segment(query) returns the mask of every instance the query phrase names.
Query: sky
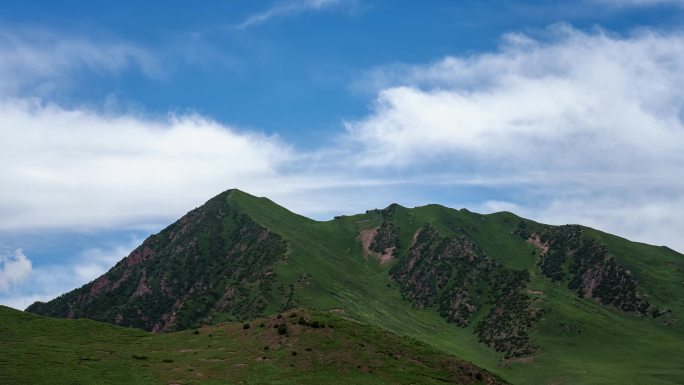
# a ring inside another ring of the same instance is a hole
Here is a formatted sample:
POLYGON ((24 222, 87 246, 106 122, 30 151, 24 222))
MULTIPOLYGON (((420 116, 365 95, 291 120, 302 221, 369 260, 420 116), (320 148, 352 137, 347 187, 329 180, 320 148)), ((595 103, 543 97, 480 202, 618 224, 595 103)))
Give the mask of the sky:
POLYGON ((549 224, 579 223, 634 240, 669 247, 684 253, 684 35, 684 0, 473 1, 329 0, 111 2, 0 1, 0 304, 22 309, 37 300, 46 301, 96 278, 148 237, 223 190, 234 188, 269 198, 295 212, 321 220, 397 203, 410 207, 433 203, 485 213, 506 211, 549 224))

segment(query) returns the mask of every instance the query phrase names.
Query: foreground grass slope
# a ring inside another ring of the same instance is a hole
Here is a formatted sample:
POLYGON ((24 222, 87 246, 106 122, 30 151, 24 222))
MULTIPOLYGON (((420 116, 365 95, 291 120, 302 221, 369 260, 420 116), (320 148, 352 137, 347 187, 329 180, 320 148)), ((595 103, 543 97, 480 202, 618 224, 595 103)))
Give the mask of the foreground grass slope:
POLYGON ((337 384, 495 384, 503 382, 473 365, 439 352, 419 342, 400 338, 377 327, 355 323, 333 314, 294 310, 275 317, 254 320, 248 324, 232 323, 175 333, 157 334, 86 320, 70 320, 42 317, 0 306, 0 382, 10 384, 298 384, 332 383, 337 384))

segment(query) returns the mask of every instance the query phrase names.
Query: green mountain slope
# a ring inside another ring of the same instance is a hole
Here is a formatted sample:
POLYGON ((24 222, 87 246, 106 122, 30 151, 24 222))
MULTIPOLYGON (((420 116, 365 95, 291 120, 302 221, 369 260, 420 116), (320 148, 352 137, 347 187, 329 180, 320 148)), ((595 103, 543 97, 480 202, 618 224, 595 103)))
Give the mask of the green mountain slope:
POLYGON ((37 316, 0 306, 0 382, 10 384, 294 384, 319 384, 324 383, 347 384, 503 384, 503 381, 471 364, 439 352, 415 341, 400 338, 377 327, 350 322, 337 315, 317 312, 291 311, 275 317, 254 320, 247 325, 231 323, 184 332, 157 334, 119 327, 88 320, 64 320, 37 316))
POLYGON ((27 310, 38 313, 66 317, 84 317, 153 330, 178 330, 206 323, 253 318, 294 307, 343 312, 348 317, 427 343, 438 350, 470 360, 514 383, 607 383, 634 384, 683 383, 684 363, 678 358, 684 355, 684 256, 669 249, 640 244, 579 226, 546 226, 506 213, 484 215, 432 205, 410 209, 395 205, 321 223, 295 214, 264 198, 257 198, 234 189, 217 196, 149 240, 105 275, 107 285, 98 284, 103 278, 48 303, 36 303, 27 310))

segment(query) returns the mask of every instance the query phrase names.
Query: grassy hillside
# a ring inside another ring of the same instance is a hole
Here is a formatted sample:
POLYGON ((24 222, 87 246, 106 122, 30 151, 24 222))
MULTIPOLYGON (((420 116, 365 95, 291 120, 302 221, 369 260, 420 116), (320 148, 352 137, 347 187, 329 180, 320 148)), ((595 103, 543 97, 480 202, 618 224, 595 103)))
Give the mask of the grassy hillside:
POLYGON ((647 316, 622 312, 591 299, 580 298, 561 283, 553 282, 541 273, 537 265, 540 250, 514 234, 522 218, 509 213, 484 215, 432 205, 411 209, 399 208, 394 219, 399 235, 398 254, 407 253, 414 235, 425 223, 429 223, 446 235, 464 232, 488 255, 499 263, 512 269, 523 269, 530 272, 527 294, 545 310, 530 332, 532 339, 540 348, 530 356, 503 361, 503 354, 479 343, 473 327, 491 308, 483 303, 468 327, 462 328, 447 322, 433 309, 417 310, 403 298, 396 283, 388 273, 394 263, 380 264, 375 257, 364 255, 358 236, 362 230, 381 226, 383 219, 380 211, 371 211, 361 215, 339 217, 331 221, 319 222, 293 214, 265 199, 237 193, 233 198, 239 207, 260 223, 288 239, 288 260, 276 269, 283 284, 295 281, 294 303, 321 309, 342 308, 355 318, 425 342, 441 350, 475 362, 514 383, 597 384, 676 384, 684 382, 684 329, 682 322, 684 291, 683 256, 668 249, 635 243, 589 229, 587 236, 596 237, 606 244, 613 255, 631 271, 639 285, 640 295, 659 307, 673 310, 668 316, 655 319, 647 316))
MULTIPOLYGON (((410 209, 395 205, 353 216, 342 216, 329 221, 315 221, 293 213, 267 199, 232 190, 210 200, 237 216, 258 224, 257 231, 241 233, 249 239, 265 230, 287 246, 246 281, 233 280, 224 284, 229 288, 246 283, 250 289, 239 304, 259 300, 262 315, 297 307, 338 314, 424 343, 442 352, 464 358, 516 384, 684 384, 684 293, 684 256, 666 248, 635 243, 580 226, 556 227, 535 223, 508 213, 485 215, 433 205, 410 209), (521 276, 511 285, 498 285, 506 277, 521 276), (435 233, 424 240, 426 228, 435 233), (260 284, 266 278, 269 285, 260 284)), ((191 318, 196 322, 238 321, 252 316, 225 302, 205 303, 208 312, 191 318)), ((222 240, 228 250, 235 250, 228 234, 222 240)), ((226 255, 218 248, 209 256, 214 259, 226 255)), ((213 227, 200 223, 195 226, 206 233, 213 227)), ((205 280, 200 280, 202 288, 212 286, 205 280)), ((194 295, 191 304, 205 297, 194 295)))
POLYGON ((253 320, 247 329, 242 323, 226 324, 189 331, 161 334, 154 334, 87 320, 70 320, 41 317, 0 306, 0 382, 10 384, 282 384, 319 384, 323 383, 346 384, 493 384, 502 382, 471 364, 458 360, 415 341, 400 338, 379 328, 351 322, 333 314, 298 311, 287 312, 278 317, 253 320))

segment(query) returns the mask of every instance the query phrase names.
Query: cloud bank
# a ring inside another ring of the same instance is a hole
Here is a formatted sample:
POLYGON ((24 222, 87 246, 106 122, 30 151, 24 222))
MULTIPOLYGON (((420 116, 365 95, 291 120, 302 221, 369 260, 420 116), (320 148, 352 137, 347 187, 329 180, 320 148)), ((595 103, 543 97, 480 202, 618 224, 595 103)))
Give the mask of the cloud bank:
POLYGON ((401 79, 402 84, 381 89, 373 114, 365 119, 347 124, 350 138, 364 148, 360 161, 369 165, 404 165, 456 157, 478 163, 489 169, 522 171, 585 172, 602 172, 638 174, 666 173, 670 175, 684 164, 684 154, 679 149, 684 140, 684 73, 679 69, 684 60, 684 36, 677 34, 664 35, 646 30, 628 38, 612 37, 602 32, 587 34, 562 25, 551 30, 554 38, 550 41, 539 41, 523 35, 508 35, 499 52, 468 57, 448 57, 434 64, 397 70, 383 77, 401 79))
POLYGON ((241 186, 244 180, 268 178, 276 174, 278 166, 292 156, 289 149, 276 138, 250 132, 242 132, 197 115, 170 116, 162 119, 150 119, 128 115, 107 116, 83 109, 67 109, 54 105, 25 100, 6 100, 0 103, 0 135, 3 139, 3 149, 0 153, 0 178, 8 183, 0 191, 0 230, 43 227, 107 226, 155 217, 167 212, 181 213, 199 203, 197 196, 207 197, 209 191, 217 193, 229 186, 241 186))

